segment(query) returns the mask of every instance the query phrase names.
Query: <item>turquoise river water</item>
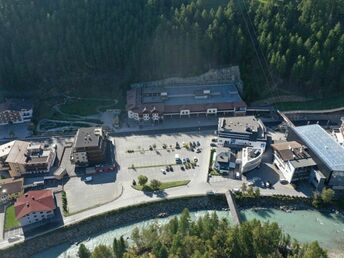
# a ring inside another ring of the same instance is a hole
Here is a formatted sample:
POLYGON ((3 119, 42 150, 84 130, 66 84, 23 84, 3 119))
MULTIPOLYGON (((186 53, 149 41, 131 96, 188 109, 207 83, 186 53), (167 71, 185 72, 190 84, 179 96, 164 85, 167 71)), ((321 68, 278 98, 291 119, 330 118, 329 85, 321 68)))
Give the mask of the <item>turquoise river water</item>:
MULTIPOLYGON (((252 209, 248 209, 240 212, 244 220, 248 220, 257 219, 263 221, 277 222, 284 231, 294 238, 301 242, 308 242, 317 240, 321 246, 327 249, 331 254, 335 254, 335 257, 344 257, 344 216, 332 213, 328 214, 324 214, 317 211, 305 210, 295 211, 288 213, 275 209, 264 209, 256 211, 252 209)), ((162 223, 166 223, 172 217, 148 220, 122 227, 103 232, 98 235, 94 236, 87 241, 83 242, 89 249, 93 249, 96 245, 101 244, 111 245, 114 237, 119 237, 122 235, 125 237, 129 236, 133 228, 138 227, 144 227, 153 222, 162 223)), ((76 257, 78 246, 76 245, 62 244, 49 249, 34 256, 34 258, 52 258, 76 257)), ((207 212, 213 212, 213 210, 204 210, 190 213, 193 219, 203 215, 207 212)), ((220 218, 227 218, 230 222, 230 216, 228 211, 216 211, 220 218)))

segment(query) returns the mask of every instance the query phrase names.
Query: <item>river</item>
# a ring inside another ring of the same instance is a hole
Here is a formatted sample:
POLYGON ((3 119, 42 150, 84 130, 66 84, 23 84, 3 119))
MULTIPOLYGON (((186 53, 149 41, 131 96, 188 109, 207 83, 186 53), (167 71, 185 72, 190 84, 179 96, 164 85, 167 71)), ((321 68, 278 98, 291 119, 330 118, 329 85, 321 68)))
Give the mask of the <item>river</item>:
MULTIPOLYGON (((340 254, 344 254, 344 216, 332 213, 328 214, 324 214, 317 211, 309 210, 300 210, 289 213, 275 209, 263 209, 256 211, 251 209, 241 211, 242 220, 248 220, 257 219, 263 221, 277 222, 284 231, 294 238, 301 242, 308 242, 317 240, 323 248, 329 249, 330 253, 340 254)), ((87 241, 82 242, 91 250, 97 245, 102 244, 111 245, 114 237, 120 237, 122 234, 125 238, 129 236, 133 228, 137 227, 142 228, 153 222, 160 223, 165 223, 173 216, 165 218, 148 220, 136 223, 131 225, 118 228, 99 233, 99 235, 93 236, 87 241)), ((77 245, 62 244, 46 250, 32 257, 35 258, 54 258, 75 257, 78 249, 77 245)), ((189 213, 194 220, 208 212, 213 212, 213 210, 204 210, 189 213)), ((220 218, 226 218, 230 221, 231 219, 228 211, 216 211, 220 218)))

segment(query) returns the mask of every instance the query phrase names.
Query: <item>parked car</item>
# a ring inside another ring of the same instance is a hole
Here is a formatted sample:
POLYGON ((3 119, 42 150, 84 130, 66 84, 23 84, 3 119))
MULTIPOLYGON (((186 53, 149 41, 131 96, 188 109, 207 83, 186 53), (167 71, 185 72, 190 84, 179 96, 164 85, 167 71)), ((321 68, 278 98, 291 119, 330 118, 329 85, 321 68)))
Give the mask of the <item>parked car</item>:
POLYGON ((289 183, 288 180, 284 179, 280 179, 280 183, 283 184, 288 184, 289 183))
POLYGON ((197 142, 197 146, 199 147, 200 146, 200 142, 198 140, 197 142))
POLYGON ((183 165, 184 164, 187 162, 185 158, 183 158, 182 161, 183 165))
POLYGON ((248 181, 247 184, 247 186, 253 186, 255 183, 252 181, 248 181))
POLYGON ((166 173, 165 169, 161 169, 161 171, 163 174, 166 173))
POLYGON ((172 165, 170 165, 169 168, 169 169, 172 173, 174 171, 172 165))
POLYGON ((241 176, 239 172, 236 172, 235 174, 235 178, 238 179, 240 179, 241 176))
POLYGON ((188 158, 186 158, 186 162, 189 163, 190 163, 190 159, 188 158))
POLYGON ((91 176, 87 176, 89 177, 86 177, 84 181, 87 182, 91 182, 93 179, 93 177, 91 176))
POLYGON ((197 148, 196 151, 196 153, 201 153, 201 149, 199 148, 197 148))
POLYGON ((271 188, 272 186, 271 182, 270 181, 266 181, 265 184, 267 188, 271 188))
POLYGON ((217 142, 217 138, 214 138, 210 141, 214 142, 217 142))
POLYGON ((183 166, 181 166, 181 170, 184 171, 185 171, 185 167, 183 166))
POLYGON ((261 182, 261 187, 264 188, 266 187, 266 185, 264 181, 261 182))
POLYGON ((233 188, 233 190, 231 190, 235 193, 237 193, 241 192, 240 188, 233 188))
POLYGON ((213 143, 213 142, 209 145, 212 147, 217 147, 216 143, 213 143))
POLYGON ((167 172, 171 171, 170 170, 169 166, 166 166, 166 170, 165 168, 166 172, 167 172))

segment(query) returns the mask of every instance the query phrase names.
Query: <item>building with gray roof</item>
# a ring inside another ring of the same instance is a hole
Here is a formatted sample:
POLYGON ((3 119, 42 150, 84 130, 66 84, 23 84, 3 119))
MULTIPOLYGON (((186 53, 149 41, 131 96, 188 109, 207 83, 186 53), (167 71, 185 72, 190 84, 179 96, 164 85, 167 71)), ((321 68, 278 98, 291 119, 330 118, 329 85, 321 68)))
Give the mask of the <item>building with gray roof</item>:
POLYGON ((187 116, 204 114, 208 115, 221 114, 239 114, 244 115, 246 111, 246 105, 240 96, 235 82, 222 83, 216 84, 175 84, 163 85, 152 82, 133 86, 127 93, 127 104, 128 118, 136 120, 158 120, 165 117, 180 116, 187 116))
POLYGON ((86 166, 98 164, 102 163, 106 160, 107 140, 105 133, 101 127, 97 128, 98 127, 91 127, 87 128, 79 128, 76 134, 74 142, 72 147, 71 160, 76 166, 86 166))
POLYGON ((334 189, 344 189, 344 148, 320 126, 318 124, 302 126, 291 128, 288 139, 294 139, 299 141, 308 147, 310 153, 315 162, 316 162, 319 169, 324 175, 326 178, 326 183, 334 189))
POLYGON ((262 121, 254 116, 239 116, 237 117, 225 117, 219 118, 218 123, 218 145, 226 147, 237 147, 239 148, 249 146, 251 145, 251 142, 266 142, 267 138, 266 133, 266 129, 262 121))

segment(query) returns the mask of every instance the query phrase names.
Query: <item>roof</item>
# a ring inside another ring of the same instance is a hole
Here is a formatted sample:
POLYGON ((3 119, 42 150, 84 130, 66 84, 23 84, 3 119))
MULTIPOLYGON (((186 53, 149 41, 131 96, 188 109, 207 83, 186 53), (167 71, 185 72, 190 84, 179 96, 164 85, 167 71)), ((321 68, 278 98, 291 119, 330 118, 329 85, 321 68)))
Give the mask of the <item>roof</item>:
POLYGON ((15 142, 16 141, 12 141, 5 144, 1 145, 0 146, 0 158, 4 158, 7 157, 10 152, 10 151, 13 146, 15 142))
POLYGON ((233 109, 235 107, 246 107, 245 103, 241 98, 237 89, 234 83, 225 83, 221 84, 201 84, 203 85, 194 84, 172 85, 165 86, 151 84, 150 86, 146 84, 139 87, 135 87, 127 92, 127 109, 135 112, 142 113, 143 110, 148 111, 154 110, 159 112, 178 113, 182 110, 186 109, 192 112, 203 111, 207 109, 214 108, 221 110, 233 109))
POLYGON ((236 160, 236 155, 232 152, 230 148, 224 148, 218 147, 216 151, 216 162, 228 163, 229 162, 235 162, 236 160))
POLYGON ((74 148, 97 147, 98 146, 101 139, 102 132, 102 128, 93 127, 89 127, 87 128, 79 128, 79 130, 77 132, 75 137, 74 148))
POLYGON ((311 158, 310 154, 307 152, 306 147, 302 145, 296 141, 292 141, 288 142, 285 142, 273 144, 271 144, 271 146, 279 155, 282 159, 283 161, 298 160, 307 159, 311 158))
POLYGON ((43 145, 17 140, 15 140, 13 145, 5 161, 5 162, 10 163, 24 164, 28 164, 43 163, 48 162, 52 155, 53 150, 49 149, 43 149, 43 145))
POLYGON ((25 163, 26 157, 25 157, 27 150, 28 147, 30 143, 28 142, 17 140, 14 143, 14 144, 11 149, 10 153, 9 153, 5 162, 10 163, 17 163, 21 164, 25 163))
POLYGON ((261 124, 258 119, 254 116, 239 116, 237 117, 223 117, 219 119, 219 129, 223 131, 226 131, 242 133, 248 133, 257 132, 261 129, 261 124))
POLYGON ((33 105, 31 101, 27 99, 4 99, 6 100, 1 103, 0 104, 0 112, 7 111, 7 110, 14 111, 21 111, 22 109, 27 110, 29 110, 33 108, 33 105))
POLYGON ((5 190, 6 194, 11 194, 21 192, 23 189, 23 185, 24 179, 22 178, 17 179, 10 178, 6 179, 0 180, 0 197, 2 194, 3 190, 5 190))
POLYGON ((322 127, 317 124, 310 125, 295 127, 291 129, 299 136, 299 137, 304 143, 330 170, 335 171, 344 171, 344 148, 337 143, 322 127))
POLYGON ((33 212, 50 211, 55 209, 56 207, 54 199, 53 192, 50 190, 38 190, 34 191, 30 191, 18 198, 14 205, 15 210, 16 218, 19 219, 33 212))
POLYGON ((314 166, 316 165, 315 161, 311 158, 304 158, 306 159, 291 160, 290 162, 293 166, 295 168, 300 168, 314 166))

